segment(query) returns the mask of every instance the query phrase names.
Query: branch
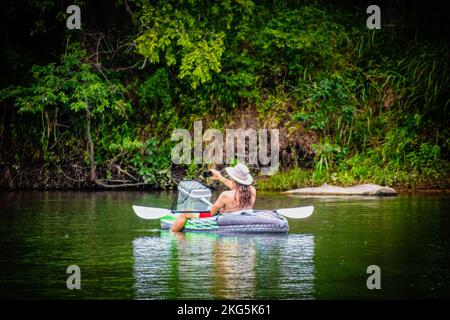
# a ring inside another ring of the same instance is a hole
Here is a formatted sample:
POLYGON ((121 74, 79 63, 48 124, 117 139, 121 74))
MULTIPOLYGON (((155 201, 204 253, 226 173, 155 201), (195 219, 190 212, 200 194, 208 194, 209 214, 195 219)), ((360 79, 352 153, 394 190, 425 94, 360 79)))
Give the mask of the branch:
POLYGON ((145 67, 147 60, 147 59, 146 57, 141 67, 139 68, 142 69, 145 67))
POLYGON ((98 181, 102 182, 103 183, 131 183, 134 181, 130 180, 116 179, 99 179, 98 181))
POLYGON ((104 183, 100 180, 96 180, 96 184, 102 187, 109 188, 118 188, 133 187, 145 185, 147 184, 143 182, 141 183, 128 183, 113 185, 109 185, 104 183))
POLYGON ((96 69, 104 78, 108 83, 111 83, 109 79, 107 77, 102 70, 102 66, 101 64, 91 63, 92 66, 96 68, 96 69))
POLYGON ((74 179, 66 175, 62 169, 61 171, 61 169, 55 162, 54 164, 57 168, 64 176, 65 177, 70 180, 74 182, 76 182, 81 183, 85 181, 84 179, 74 179))
POLYGON ((124 174, 129 177, 135 181, 140 181, 137 178, 132 175, 127 171, 123 169, 118 165, 113 164, 113 167, 120 173, 124 174))
POLYGON ((127 12, 130 16, 131 17, 133 17, 133 12, 130 7, 128 1, 129 0, 124 0, 125 8, 127 12))
POLYGON ((136 62, 134 65, 127 67, 120 67, 113 70, 117 71, 123 71, 136 68, 140 63, 140 61, 136 62))

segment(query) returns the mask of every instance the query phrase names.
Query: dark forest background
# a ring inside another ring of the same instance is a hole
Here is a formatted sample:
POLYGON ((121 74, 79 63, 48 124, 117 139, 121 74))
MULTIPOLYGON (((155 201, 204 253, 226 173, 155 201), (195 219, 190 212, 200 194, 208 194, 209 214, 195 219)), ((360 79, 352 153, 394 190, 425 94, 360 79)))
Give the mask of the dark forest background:
POLYGON ((142 0, 60 1, 1 1, 0 34, 0 186, 4 188, 98 188, 147 187, 170 188, 182 177, 195 178, 206 167, 201 165, 175 166, 170 161, 171 133, 176 128, 192 129, 194 120, 203 120, 203 128, 279 128, 281 135, 281 169, 275 176, 258 178, 259 189, 279 190, 327 182, 342 185, 370 182, 402 188, 444 188, 449 186, 449 18, 449 1, 254 1, 146 1, 142 0), (368 30, 366 7, 371 4, 381 6, 382 30, 368 30), (81 7, 82 30, 68 30, 66 8, 74 3, 81 7))

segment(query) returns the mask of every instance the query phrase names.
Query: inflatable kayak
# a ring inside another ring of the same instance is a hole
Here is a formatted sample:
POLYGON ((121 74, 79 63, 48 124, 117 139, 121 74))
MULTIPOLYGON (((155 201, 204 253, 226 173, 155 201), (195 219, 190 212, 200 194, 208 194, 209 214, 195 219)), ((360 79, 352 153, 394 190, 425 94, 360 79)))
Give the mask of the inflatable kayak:
MULTIPOLYGON (((221 214, 208 218, 188 219, 182 231, 211 232, 228 232, 237 233, 235 232, 252 233, 287 233, 289 228, 287 219, 279 214, 275 211, 263 210, 251 210, 245 211, 221 214)), ((170 229, 177 217, 177 215, 172 213, 165 216, 160 219, 161 228, 166 230, 170 229)))
POLYGON ((176 220, 179 213, 200 213, 200 218, 194 219, 188 219, 182 231, 207 232, 232 233, 287 233, 289 228, 287 218, 294 219, 305 219, 312 215, 315 207, 311 206, 270 210, 260 210, 246 209, 238 212, 219 214, 209 218, 211 192, 208 188, 195 181, 181 181, 178 187, 179 194, 176 204, 170 209, 133 205, 133 209, 136 215, 141 218, 151 220, 160 219, 161 228, 168 231, 176 220), (202 214, 207 214, 208 217, 202 217, 202 214))

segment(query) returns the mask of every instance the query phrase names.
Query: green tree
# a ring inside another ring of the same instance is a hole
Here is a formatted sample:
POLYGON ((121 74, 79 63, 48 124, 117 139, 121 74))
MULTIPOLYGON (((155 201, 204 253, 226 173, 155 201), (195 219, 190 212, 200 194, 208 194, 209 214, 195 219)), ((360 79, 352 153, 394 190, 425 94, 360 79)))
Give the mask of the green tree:
POLYGON ((95 158, 95 149, 92 131, 95 130, 93 123, 97 117, 105 113, 113 113, 124 117, 131 106, 124 100, 125 87, 119 83, 111 81, 94 70, 92 65, 87 58, 87 52, 78 45, 74 45, 67 48, 67 52, 60 57, 59 64, 53 63, 43 66, 34 65, 32 69, 32 84, 27 87, 8 88, 2 95, 15 98, 15 105, 20 113, 42 114, 45 119, 42 130, 41 146, 45 156, 47 152, 50 135, 50 118, 55 117, 56 124, 58 113, 67 113, 75 118, 80 113, 84 113, 86 136, 90 168, 89 181, 97 182, 95 158))

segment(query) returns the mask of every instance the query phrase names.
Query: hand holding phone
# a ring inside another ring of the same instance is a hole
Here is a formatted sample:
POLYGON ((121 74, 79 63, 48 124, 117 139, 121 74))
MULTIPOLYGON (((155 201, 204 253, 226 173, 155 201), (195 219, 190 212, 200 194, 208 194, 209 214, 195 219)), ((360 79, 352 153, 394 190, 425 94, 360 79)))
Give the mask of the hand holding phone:
POLYGON ((203 173, 203 177, 206 178, 212 177, 212 172, 210 171, 206 171, 204 172, 203 173))
POLYGON ((221 175, 220 171, 214 169, 210 169, 211 174, 211 178, 214 180, 220 180, 222 177, 222 173, 221 175))

